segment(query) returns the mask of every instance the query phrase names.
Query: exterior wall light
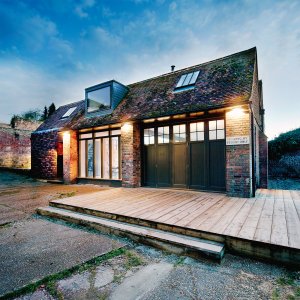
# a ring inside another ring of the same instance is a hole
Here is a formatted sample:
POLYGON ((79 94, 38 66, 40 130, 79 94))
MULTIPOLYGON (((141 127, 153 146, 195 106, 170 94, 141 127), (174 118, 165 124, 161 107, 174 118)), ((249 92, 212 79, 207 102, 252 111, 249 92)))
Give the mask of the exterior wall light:
POLYGON ((245 112, 244 109, 243 109, 240 107, 236 107, 234 108, 230 111, 226 113, 231 117, 232 117, 236 118, 241 117, 243 116, 245 112))
POLYGON ((122 126, 121 130, 125 132, 129 132, 132 131, 133 125, 131 123, 127 122, 125 122, 122 126))

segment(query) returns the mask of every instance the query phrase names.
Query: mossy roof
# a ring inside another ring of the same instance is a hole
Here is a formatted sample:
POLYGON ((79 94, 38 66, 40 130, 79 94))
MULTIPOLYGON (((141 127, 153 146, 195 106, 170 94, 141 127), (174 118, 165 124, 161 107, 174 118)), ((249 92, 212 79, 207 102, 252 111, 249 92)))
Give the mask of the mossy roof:
POLYGON ((224 57, 216 60, 182 69, 139 82, 128 85, 129 90, 127 94, 114 111, 110 115, 88 117, 83 112, 75 118, 66 121, 63 125, 68 128, 77 129, 93 127, 121 122, 173 115, 191 112, 195 112, 218 108, 245 103, 248 101, 251 96, 256 57, 256 48, 252 48, 247 50, 224 57), (196 81, 193 89, 183 91, 174 93, 174 90, 181 76, 194 71, 199 71, 199 75, 196 81))

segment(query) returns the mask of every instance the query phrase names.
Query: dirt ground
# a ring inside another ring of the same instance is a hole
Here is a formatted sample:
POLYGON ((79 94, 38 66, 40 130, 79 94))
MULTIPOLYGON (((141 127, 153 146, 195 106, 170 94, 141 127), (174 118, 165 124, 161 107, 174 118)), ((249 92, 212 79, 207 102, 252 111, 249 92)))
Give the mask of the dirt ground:
POLYGON ((42 206, 47 206, 49 202, 54 199, 86 194, 107 189, 108 188, 95 185, 72 185, 56 184, 41 182, 24 175, 16 174, 12 172, 4 171, 0 170, 0 226, 16 221, 28 218, 34 213, 36 208, 42 206))

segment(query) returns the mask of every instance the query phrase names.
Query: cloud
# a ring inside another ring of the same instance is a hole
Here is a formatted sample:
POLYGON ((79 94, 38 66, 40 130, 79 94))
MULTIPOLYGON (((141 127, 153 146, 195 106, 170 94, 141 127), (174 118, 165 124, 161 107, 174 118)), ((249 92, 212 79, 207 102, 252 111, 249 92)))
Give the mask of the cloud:
POLYGON ((89 16, 87 12, 85 11, 89 8, 93 7, 95 5, 95 1, 93 0, 83 0, 80 4, 76 6, 74 10, 75 14, 79 16, 81 18, 87 18, 89 16))

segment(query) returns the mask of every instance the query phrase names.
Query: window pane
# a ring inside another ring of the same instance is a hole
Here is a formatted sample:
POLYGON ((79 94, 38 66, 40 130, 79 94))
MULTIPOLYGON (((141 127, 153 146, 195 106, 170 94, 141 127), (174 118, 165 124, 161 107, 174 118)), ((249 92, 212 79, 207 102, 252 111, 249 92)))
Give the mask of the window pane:
POLYGON ((203 141, 204 139, 204 132, 197 132, 197 140, 199 141, 203 141))
POLYGON ((154 136, 150 136, 149 143, 150 144, 154 144, 154 136))
POLYGON ((149 136, 154 136, 154 128, 150 128, 148 129, 149 131, 149 136))
POLYGON ((158 136, 158 143, 162 144, 164 142, 163 137, 163 135, 159 135, 161 136, 158 136))
POLYGON ((197 131, 204 131, 204 122, 198 122, 197 125, 197 131))
POLYGON ((79 137, 81 139, 92 138, 92 133, 89 133, 85 134, 80 134, 79 137))
POLYGON ((86 151, 88 151, 87 155, 88 165, 87 164, 88 172, 88 177, 93 177, 93 161, 94 153, 93 144, 93 140, 88 140, 87 143, 88 150, 86 151))
POLYGON ((101 132, 97 132, 95 133, 95 137, 101 137, 108 136, 109 132, 108 134, 108 131, 103 131, 101 132))
POLYGON ((209 131, 209 139, 211 140, 215 140, 216 138, 216 131, 209 131))
POLYGON ((151 139, 147 136, 145 137, 144 138, 144 145, 149 145, 149 139, 151 139))
POLYGON ((217 130, 217 139, 224 139, 225 135, 224 134, 224 129, 220 129, 222 130, 217 130))
POLYGON ((86 150, 85 146, 86 142, 85 140, 81 140, 79 145, 80 161, 80 177, 86 177, 86 150))
POLYGON ((180 133, 185 133, 186 131, 186 125, 185 124, 181 124, 180 127, 180 133))
POLYGON ((88 112, 91 112, 103 109, 107 109, 110 108, 110 87, 106 87, 93 91, 87 93, 87 108, 88 112))
POLYGON ((179 133, 179 125, 174 125, 173 128, 173 133, 176 134, 174 133, 179 133))
POLYGON ((197 72, 194 72, 192 77, 190 81, 190 84, 194 84, 195 83, 197 78, 199 74, 199 71, 195 71, 197 72))
POLYGON ((163 135, 164 131, 164 127, 158 127, 158 135, 163 135))
POLYGON ((119 129, 117 130, 113 130, 111 131, 111 135, 121 135, 121 130, 119 129))
POLYGON ((195 132, 197 128, 197 123, 191 123, 190 126, 190 132, 195 132))
POLYGON ((224 120, 217 120, 217 129, 224 129, 224 120))
POLYGON ((190 140, 192 141, 196 141, 197 140, 197 136, 196 132, 191 132, 190 135, 190 140))
POLYGON ((103 138, 103 171, 103 178, 108 179, 109 179, 110 175, 109 174, 109 169, 110 165, 109 158, 109 138, 103 138))
POLYGON ((164 134, 169 134, 169 126, 165 126, 164 129, 164 134))
POLYGON ((164 143, 169 143, 169 134, 165 135, 164 136, 164 143))
POLYGON ((180 142, 185 142, 186 140, 186 134, 184 133, 180 133, 180 142))
POLYGON ((215 130, 216 128, 216 121, 209 121, 209 130, 215 130))
POLYGON ((180 142, 180 137, 179 133, 174 133, 174 142, 180 142))
POLYGON ((188 85, 193 74, 194 73, 191 73, 187 74, 187 75, 183 83, 183 85, 188 85))
POLYGON ((100 178, 101 178, 101 139, 95 139, 95 177, 100 178))
POLYGON ((188 74, 183 74, 185 75, 182 75, 176 87, 181 87, 183 83, 183 82, 185 79, 187 75, 188 74))
POLYGON ((117 137, 112 137, 111 140, 112 159, 112 179, 119 179, 119 141, 118 143, 119 138, 117 137))

